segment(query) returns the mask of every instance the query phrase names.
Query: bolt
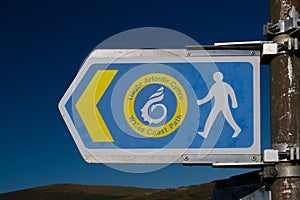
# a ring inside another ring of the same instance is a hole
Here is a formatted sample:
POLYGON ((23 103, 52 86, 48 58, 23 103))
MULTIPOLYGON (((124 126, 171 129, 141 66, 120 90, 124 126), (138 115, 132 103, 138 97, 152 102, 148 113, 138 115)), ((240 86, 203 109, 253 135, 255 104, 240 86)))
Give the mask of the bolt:
POLYGON ((252 161, 256 161, 256 156, 252 156, 251 159, 252 161))
POLYGON ((278 174, 277 170, 275 169, 277 168, 273 168, 270 170, 270 174, 274 177, 276 177, 278 174))
POLYGON ((184 161, 188 161, 189 159, 189 157, 188 156, 184 156, 184 161))
POLYGON ((255 55, 255 52, 254 51, 250 51, 250 55, 253 55, 251 56, 255 55))
POLYGON ((191 55, 191 51, 189 50, 186 51, 186 56, 190 56, 191 55))

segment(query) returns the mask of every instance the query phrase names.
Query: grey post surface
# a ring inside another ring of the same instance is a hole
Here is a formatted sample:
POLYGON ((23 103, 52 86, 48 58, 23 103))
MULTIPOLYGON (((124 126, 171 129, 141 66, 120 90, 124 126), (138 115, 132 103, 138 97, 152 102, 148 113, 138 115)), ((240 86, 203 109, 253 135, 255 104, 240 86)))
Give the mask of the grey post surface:
MULTIPOLYGON (((299 31, 291 30, 294 28, 287 26, 295 16, 295 10, 300 12, 300 0, 270 0, 270 26, 271 34, 268 34, 268 39, 280 44, 287 44, 290 50, 277 55, 271 60, 270 67, 271 89, 271 143, 273 148, 278 150, 285 149, 295 148, 299 147, 300 123, 300 61, 298 45, 299 31), (293 40, 294 42, 294 48, 290 48, 293 40)), ((298 176, 299 170, 299 161, 294 161, 288 160, 284 162, 280 162, 275 165, 275 168, 281 176, 275 176, 275 179, 271 187, 272 195, 272 199, 288 199, 293 200, 300 199, 300 177, 298 176)), ((299 26, 299 20, 294 25, 299 26)))

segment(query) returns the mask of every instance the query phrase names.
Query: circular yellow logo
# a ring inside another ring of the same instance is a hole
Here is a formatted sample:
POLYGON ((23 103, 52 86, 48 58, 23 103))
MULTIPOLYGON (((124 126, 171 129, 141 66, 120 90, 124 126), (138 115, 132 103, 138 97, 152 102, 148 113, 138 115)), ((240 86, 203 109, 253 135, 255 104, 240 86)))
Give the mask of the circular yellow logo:
POLYGON ((126 93, 124 100, 124 110, 125 118, 130 127, 137 133, 146 137, 157 138, 166 136, 178 129, 178 128, 184 120, 187 111, 188 103, 185 91, 181 84, 174 78, 166 74, 160 73, 152 73, 141 77, 138 79, 131 85, 126 93))

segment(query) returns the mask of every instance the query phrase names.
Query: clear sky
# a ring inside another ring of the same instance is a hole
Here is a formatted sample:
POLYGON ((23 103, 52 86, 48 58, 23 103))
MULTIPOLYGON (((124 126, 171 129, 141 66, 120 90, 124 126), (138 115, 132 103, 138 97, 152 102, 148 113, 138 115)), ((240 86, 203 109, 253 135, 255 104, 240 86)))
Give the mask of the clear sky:
MULTIPOLYGON (((0 56, 1 60, 0 87, 1 91, 0 168, 0 193, 37 186, 60 183, 68 183, 135 186, 157 188, 165 188, 196 184, 224 178, 253 170, 254 169, 225 169, 206 166, 189 167, 180 165, 171 165, 165 168, 154 172, 142 174, 131 174, 114 170, 102 164, 88 164, 82 158, 57 108, 58 103, 79 69, 87 54, 100 43, 109 37, 125 30, 142 27, 160 27, 172 29, 188 35, 202 45, 210 45, 215 42, 232 41, 265 40, 262 34, 262 27, 268 20, 268 0, 239 1, 241 0, 224 1, 219 0, 213 1, 135 1, 93 1, 89 0, 83 1, 35 1, 31 0, 25 1, 12 0, 0 2, 0 56)), ((265 120, 262 124, 262 136, 265 147, 269 136, 268 113, 268 67, 263 65, 262 74, 262 115, 265 120)))

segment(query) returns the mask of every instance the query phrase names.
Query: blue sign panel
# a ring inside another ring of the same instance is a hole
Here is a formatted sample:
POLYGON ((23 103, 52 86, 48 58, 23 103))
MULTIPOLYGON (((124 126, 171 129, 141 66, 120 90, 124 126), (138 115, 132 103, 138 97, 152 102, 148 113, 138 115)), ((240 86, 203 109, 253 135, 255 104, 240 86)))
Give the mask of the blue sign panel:
MULTIPOLYGON (((196 58, 186 59, 153 57, 144 59, 140 58, 133 60, 126 58, 112 62, 104 59, 100 58, 92 58, 86 62, 70 87, 60 104, 61 113, 67 116, 65 119, 78 146, 84 156, 105 156, 109 155, 119 156, 138 153, 146 153, 158 156, 163 155, 182 156, 183 152, 189 154, 201 154, 202 150, 207 154, 258 154, 260 149, 259 128, 259 73, 258 58, 245 57, 232 59, 227 57, 219 58, 196 58)), ((98 162, 107 162, 105 159, 98 162)))

